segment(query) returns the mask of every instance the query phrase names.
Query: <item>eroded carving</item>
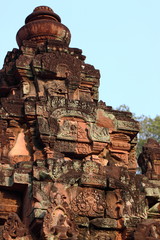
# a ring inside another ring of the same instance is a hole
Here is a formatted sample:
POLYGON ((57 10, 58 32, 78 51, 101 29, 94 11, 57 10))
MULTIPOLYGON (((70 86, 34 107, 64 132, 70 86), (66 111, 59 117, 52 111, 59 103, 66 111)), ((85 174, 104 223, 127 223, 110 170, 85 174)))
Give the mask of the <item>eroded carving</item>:
POLYGON ((138 163, 142 170, 143 175, 144 174, 147 174, 154 173, 158 175, 160 174, 160 163, 159 165, 160 157, 160 144, 155 140, 150 138, 147 142, 143 147, 142 153, 140 154, 138 159, 138 163))
POLYGON ((76 118, 63 118, 59 120, 59 126, 60 124, 58 135, 57 137, 60 139, 60 138, 68 140, 71 140, 79 142, 89 142, 88 135, 87 137, 87 132, 88 128, 86 122, 85 124, 84 120, 76 118))
POLYGON ((79 192, 76 198, 71 202, 71 206, 72 208, 75 213, 81 215, 94 217, 95 216, 103 216, 104 214, 105 205, 104 196, 104 192, 100 190, 96 189, 86 188, 79 192))
POLYGON ((4 225, 3 230, 3 239, 8 240, 19 238, 21 238, 29 235, 28 231, 21 221, 17 214, 15 213, 10 213, 7 220, 4 225))
MULTIPOLYGON (((136 170, 136 136, 139 130, 139 125, 132 117, 132 113, 115 110, 108 106, 102 101, 98 102, 98 91, 100 74, 92 65, 86 64, 81 49, 69 48, 70 33, 65 26, 61 24, 59 16, 46 6, 42 6, 35 9, 33 13, 27 17, 25 24, 18 33, 17 38, 21 50, 15 49, 7 54, 3 68, 0 72, 0 155, 0 192, 7 191, 17 194, 21 199, 20 204, 13 204, 8 199, 8 205, 1 194, 0 215, 0 224, 6 222, 4 226, 4 234, 5 240, 13 239, 22 240, 28 240, 27 231, 18 216, 13 214, 6 220, 9 212, 14 212, 23 218, 25 225, 31 229, 35 240, 40 239, 56 240, 65 239, 90 240, 95 239, 116 240, 133 239, 134 231, 137 238, 140 224, 143 219, 159 217, 159 203, 160 195, 158 179, 160 178, 160 159, 159 144, 150 139, 138 161, 145 176, 135 174, 136 170)), ((146 238, 160 239, 158 222, 154 221, 149 225, 146 238)))
POLYGON ((143 222, 138 226, 136 231, 134 235, 134 239, 136 240, 149 239, 147 240, 151 239, 155 240, 160 238, 160 222, 157 220, 143 220, 143 222))
POLYGON ((71 212, 67 203, 65 200, 65 196, 59 195, 61 194, 56 194, 53 200, 52 199, 52 204, 47 210, 47 212, 44 218, 43 227, 43 233, 44 239, 48 240, 55 239, 71 239, 76 240, 78 235, 78 233, 77 229, 73 220, 73 215, 72 217, 71 212))

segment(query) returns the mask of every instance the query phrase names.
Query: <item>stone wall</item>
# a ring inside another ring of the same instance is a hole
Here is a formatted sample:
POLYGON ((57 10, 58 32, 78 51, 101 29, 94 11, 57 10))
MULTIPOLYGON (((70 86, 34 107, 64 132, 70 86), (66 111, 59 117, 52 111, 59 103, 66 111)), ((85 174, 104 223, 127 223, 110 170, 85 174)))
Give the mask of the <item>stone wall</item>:
POLYGON ((1 239, 32 240, 41 239, 54 240, 58 239, 101 240, 124 240, 130 239, 141 240, 143 235, 148 240, 159 239, 159 186, 157 178, 150 177, 149 163, 154 164, 154 175, 158 176, 158 157, 151 157, 148 161, 148 155, 142 154, 139 160, 139 164, 142 168, 143 175, 137 175, 136 149, 137 135, 139 128, 138 122, 133 119, 131 113, 114 110, 103 102, 98 100, 98 93, 100 74, 92 65, 86 64, 81 49, 69 48, 70 32, 61 22, 60 17, 49 8, 43 6, 35 9, 33 13, 26 18, 25 25, 17 32, 17 41, 20 48, 8 53, 5 59, 3 68, 0 72, 0 186, 0 219, 1 239))

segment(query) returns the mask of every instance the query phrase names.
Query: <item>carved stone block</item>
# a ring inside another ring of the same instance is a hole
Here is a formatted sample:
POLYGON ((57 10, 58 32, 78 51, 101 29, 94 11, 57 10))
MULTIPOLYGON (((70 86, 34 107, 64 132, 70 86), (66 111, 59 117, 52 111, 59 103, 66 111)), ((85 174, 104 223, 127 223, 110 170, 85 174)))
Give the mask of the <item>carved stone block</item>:
POLYGON ((105 167, 103 168, 100 164, 93 161, 85 161, 83 165, 83 173, 81 177, 81 184, 84 185, 89 186, 93 186, 97 187, 104 188, 107 186, 107 181, 105 167))
POLYGON ((102 216, 103 218, 104 214, 104 210, 106 205, 105 203, 105 200, 104 191, 98 189, 86 188, 78 188, 77 191, 77 193, 75 197, 71 202, 71 207, 75 214, 83 216, 95 217, 102 216))
POLYGON ((27 228, 25 227, 16 213, 10 213, 7 220, 4 225, 3 232, 3 239, 7 240, 18 239, 30 240, 32 239, 29 235, 27 228))

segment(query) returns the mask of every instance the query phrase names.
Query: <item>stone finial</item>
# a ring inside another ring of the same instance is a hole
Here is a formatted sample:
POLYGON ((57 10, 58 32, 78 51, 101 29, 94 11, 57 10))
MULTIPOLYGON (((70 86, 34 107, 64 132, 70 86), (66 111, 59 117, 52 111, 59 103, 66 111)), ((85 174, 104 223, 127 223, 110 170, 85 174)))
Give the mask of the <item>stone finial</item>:
POLYGON ((65 44, 65 45, 69 45, 71 37, 71 35, 69 29, 61 23, 61 18, 50 8, 46 6, 40 6, 35 8, 33 12, 26 18, 24 26, 20 28, 17 34, 16 38, 18 46, 20 47, 23 45, 23 41, 26 40, 42 44, 47 40, 51 39, 52 40, 57 40, 65 44))

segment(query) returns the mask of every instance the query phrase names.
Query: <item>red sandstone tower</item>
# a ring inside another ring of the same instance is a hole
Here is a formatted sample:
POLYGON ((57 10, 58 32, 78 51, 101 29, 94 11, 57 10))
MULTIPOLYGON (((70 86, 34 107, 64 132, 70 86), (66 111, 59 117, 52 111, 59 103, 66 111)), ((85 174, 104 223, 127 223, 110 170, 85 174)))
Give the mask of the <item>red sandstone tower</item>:
MULTIPOLYGON (((38 239, 57 240, 67 239, 72 240, 114 240, 133 239, 137 240, 146 239, 150 240, 159 239, 160 233, 159 220, 143 220, 149 217, 148 209, 154 205, 156 200, 155 194, 148 189, 157 188, 157 183, 152 183, 142 175, 136 175, 136 167, 137 167, 135 150, 136 144, 136 137, 139 130, 139 125, 132 117, 132 113, 116 111, 97 100, 100 74, 93 66, 85 63, 85 57, 80 49, 70 48, 69 46, 71 35, 69 29, 61 23, 61 18, 48 7, 42 6, 37 8, 25 19, 25 25, 17 32, 17 41, 19 48, 7 53, 3 68, 0 72, 0 180, 0 219, 1 239, 8 240, 34 240, 38 239)), ((150 216, 153 217, 150 210, 150 216)))

